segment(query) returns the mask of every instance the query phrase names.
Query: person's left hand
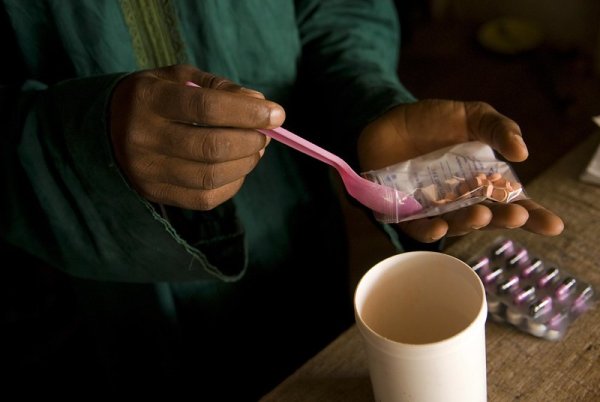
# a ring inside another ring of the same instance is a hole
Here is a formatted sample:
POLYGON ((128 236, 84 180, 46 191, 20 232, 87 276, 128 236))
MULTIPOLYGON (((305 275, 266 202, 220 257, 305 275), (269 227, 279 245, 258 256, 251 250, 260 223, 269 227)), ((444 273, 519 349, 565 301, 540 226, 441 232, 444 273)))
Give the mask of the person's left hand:
MULTIPOLYGON (((464 102, 445 100, 424 100, 415 103, 400 105, 390 110, 368 125, 361 133, 358 143, 358 155, 362 170, 378 169, 425 154, 444 147, 463 142, 477 140, 488 144, 511 162, 525 161, 529 153, 522 137, 520 129, 515 122, 499 113, 488 104, 481 102, 464 102)), ((563 221, 556 215, 530 199, 507 204, 493 203, 481 203, 450 212, 438 217, 420 219, 398 223, 399 228, 414 239, 427 243, 438 240, 444 236, 454 236, 463 235, 475 230, 485 228, 520 228, 543 235, 552 236, 560 234, 564 227, 563 221)))

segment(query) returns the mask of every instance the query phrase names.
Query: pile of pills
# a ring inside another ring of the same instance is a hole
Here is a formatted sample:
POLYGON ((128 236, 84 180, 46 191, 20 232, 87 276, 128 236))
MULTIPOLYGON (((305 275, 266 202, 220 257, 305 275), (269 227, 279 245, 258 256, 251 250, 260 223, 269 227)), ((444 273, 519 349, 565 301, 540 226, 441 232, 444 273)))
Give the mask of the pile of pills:
POLYGON ((497 322, 507 322, 535 336, 551 340, 558 340, 563 337, 570 323, 594 304, 596 298, 593 287, 555 264, 539 257, 514 240, 502 237, 497 239, 479 255, 467 262, 479 276, 485 286, 489 316, 497 322))
POLYGON ((518 182, 504 176, 497 172, 486 174, 482 172, 478 172, 473 176, 467 178, 456 176, 447 179, 442 183, 433 183, 427 186, 416 189, 415 196, 421 203, 426 205, 431 204, 439 205, 454 201, 458 199, 473 197, 482 197, 499 202, 506 203, 511 201, 521 194, 522 190, 522 185, 518 182))

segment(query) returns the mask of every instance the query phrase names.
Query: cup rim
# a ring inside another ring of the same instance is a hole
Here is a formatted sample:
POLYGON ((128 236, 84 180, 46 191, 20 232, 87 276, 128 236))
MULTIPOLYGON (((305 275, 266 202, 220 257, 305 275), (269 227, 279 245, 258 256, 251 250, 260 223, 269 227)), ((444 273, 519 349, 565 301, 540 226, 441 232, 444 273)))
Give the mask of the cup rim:
POLYGON ((450 344, 458 342, 463 338, 469 329, 481 322, 485 323, 487 315, 487 305, 485 292, 485 288, 479 277, 465 262, 454 256, 442 252, 430 251, 411 251, 397 254, 388 257, 378 262, 365 272, 359 281, 355 289, 353 299, 355 318, 359 331, 372 342, 374 341, 381 348, 385 348, 391 345, 405 349, 411 349, 416 351, 446 348, 450 344), (357 300, 361 287, 369 276, 374 274, 377 270, 383 269, 382 266, 386 265, 392 260, 412 257, 419 254, 434 255, 444 258, 448 258, 460 263, 470 272, 469 276, 472 276, 475 280, 476 286, 482 298, 479 308, 473 319, 463 329, 448 337, 437 341, 419 344, 415 343, 400 342, 383 336, 372 329, 363 319, 357 303, 357 300))

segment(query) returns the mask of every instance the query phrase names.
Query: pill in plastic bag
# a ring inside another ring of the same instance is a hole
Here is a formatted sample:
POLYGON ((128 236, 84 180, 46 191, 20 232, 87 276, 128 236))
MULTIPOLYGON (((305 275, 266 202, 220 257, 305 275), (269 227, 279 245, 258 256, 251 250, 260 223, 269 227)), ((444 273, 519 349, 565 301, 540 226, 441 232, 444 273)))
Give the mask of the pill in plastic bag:
POLYGON ((483 248, 481 252, 466 261, 479 276, 485 286, 489 316, 495 321, 509 323, 523 331, 538 337, 550 340, 559 340, 563 338, 570 324, 583 313, 593 307, 597 298, 592 286, 565 269, 535 253, 516 241, 505 237, 498 237, 489 245, 483 248))
POLYGON ((392 216, 375 213, 376 220, 385 223, 394 223, 438 215, 485 201, 505 203, 528 198, 514 171, 509 164, 497 159, 491 146, 478 141, 472 141, 444 148, 416 158, 380 169, 363 172, 363 177, 380 184, 392 187, 412 197, 421 204, 422 208, 409 215, 403 216, 392 216))

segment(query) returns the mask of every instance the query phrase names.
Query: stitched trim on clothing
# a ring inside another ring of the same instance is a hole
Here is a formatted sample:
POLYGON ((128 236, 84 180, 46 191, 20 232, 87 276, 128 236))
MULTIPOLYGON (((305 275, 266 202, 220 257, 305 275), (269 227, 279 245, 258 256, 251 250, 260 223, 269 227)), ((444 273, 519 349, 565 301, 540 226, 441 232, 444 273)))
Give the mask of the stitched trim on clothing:
POLYGON ((175 8, 170 0, 120 0, 120 6, 132 40, 133 48, 138 66, 143 69, 160 67, 180 63, 185 63, 187 59, 183 42, 178 29, 179 25, 175 8))

